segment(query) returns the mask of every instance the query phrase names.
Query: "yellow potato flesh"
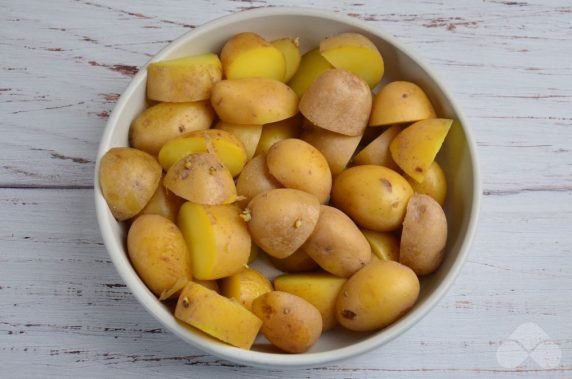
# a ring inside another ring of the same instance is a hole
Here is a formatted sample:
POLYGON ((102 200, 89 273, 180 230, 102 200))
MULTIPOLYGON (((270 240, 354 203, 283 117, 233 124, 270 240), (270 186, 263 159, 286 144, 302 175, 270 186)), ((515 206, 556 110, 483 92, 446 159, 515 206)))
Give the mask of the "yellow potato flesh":
POLYGON ((218 293, 220 293, 220 288, 217 280, 205 280, 193 279, 193 283, 194 282, 203 286, 209 289, 218 293))
POLYGON ((206 54, 150 63, 147 69, 148 73, 147 80, 147 95, 149 99, 165 102, 187 102, 205 100, 210 98, 214 84, 222 79, 222 66, 217 54, 206 54))
POLYGON ((313 49, 302 56, 298 69, 288 84, 300 99, 318 76, 324 72, 333 68, 333 67, 320 53, 319 49, 313 49))
POLYGON ((309 273, 307 274, 293 274, 281 275, 274 280, 274 286, 277 291, 281 291, 296 295, 306 300, 318 309, 322 317, 322 331, 326 331, 334 327, 337 323, 335 311, 335 305, 337 297, 346 280, 345 278, 340 278, 330 274, 322 273, 309 273))
POLYGON ((138 214, 146 205, 153 196, 161 178, 161 169, 158 163, 151 155, 139 150, 125 147, 126 148, 112 148, 101 157, 99 168, 99 182, 101 190, 113 216, 120 221, 126 220, 138 214))
POLYGON ((390 146, 391 155, 396 164, 408 175, 418 182, 423 182, 426 173, 433 162, 443 143, 453 123, 453 120, 447 119, 427 119, 415 123, 411 125, 398 134, 392 142, 390 146))
POLYGON ((175 311, 175 317, 218 339, 231 345, 246 349, 250 349, 262 325, 262 321, 257 317, 239 304, 197 283, 189 282, 179 297, 175 311))
POLYGON ((398 125, 395 125, 386 130, 371 142, 358 153, 355 156, 352 161, 353 165, 380 165, 396 170, 398 167, 392 159, 389 147, 394 138, 400 133, 401 129, 398 125))
POLYGON ((236 35, 226 42, 221 52, 221 59, 223 71, 226 79, 256 78, 266 78, 283 81, 286 70, 286 63, 282 52, 263 38, 255 33, 249 32, 244 32, 236 35))
POLYGON ((255 155, 266 154, 272 145, 279 141, 289 138, 297 138, 300 134, 300 117, 296 115, 287 119, 264 125, 262 131, 260 139, 256 150, 255 155))
POLYGON ((244 78, 242 79, 223 80, 215 84, 212 94, 211 103, 220 119, 228 123, 241 124, 266 124, 286 119, 295 115, 298 111, 298 98, 292 89, 285 84, 277 80, 262 78, 244 78))
POLYGON ((196 153, 187 156, 170 167, 164 179, 164 184, 167 188, 178 196, 189 201, 200 204, 211 205, 228 204, 236 201, 236 188, 232 177, 229 171, 218 159, 215 154, 207 153, 196 153))
POLYGON ((221 280, 221 294, 229 298, 237 301, 249 310, 251 310, 253 301, 259 296, 273 290, 271 282, 261 273, 251 268, 247 268, 240 272, 225 278, 221 280))
POLYGON ((205 280, 219 279, 236 273, 243 270, 248 261, 251 248, 251 241, 245 222, 240 216, 241 210, 235 205, 205 206, 188 202, 181 207, 178 217, 178 225, 185 239, 191 255, 194 278, 205 280))
POLYGON ((279 50, 283 55, 285 63, 285 69, 286 67, 284 78, 281 80, 284 82, 288 82, 293 76, 296 72, 300 64, 301 56, 298 39, 286 38, 275 40, 270 43, 279 50))
POLYGON ((182 286, 171 291, 182 280, 183 285, 192 279, 191 260, 188 249, 181 233, 173 222, 159 215, 143 215, 136 218, 129 229, 127 240, 127 250, 132 264, 140 277, 153 293, 166 299, 165 293, 173 294, 179 291, 182 286))
POLYGON ((190 133, 188 136, 172 140, 166 143, 160 151, 158 158, 161 165, 166 171, 174 164, 190 154, 210 152, 215 154, 229 171, 233 177, 238 175, 242 170, 247 160, 247 153, 245 147, 239 139, 229 132, 222 130, 209 129, 190 133))
POLYGON ((425 93, 420 87, 413 83, 404 81, 395 81, 384 86, 374 98, 369 122, 369 126, 382 126, 403 123, 407 123, 436 117, 435 111, 430 101, 425 93))
POLYGON ((370 88, 374 87, 380 82, 384 72, 384 61, 377 47, 366 37, 357 33, 343 33, 324 39, 320 44, 320 53, 333 67, 347 70, 360 77, 367 82, 370 88))
POLYGON ((443 207, 445 203, 447 192, 447 183, 445 175, 442 169, 435 160, 429 167, 425 174, 423 182, 420 183, 408 176, 405 177, 411 185, 415 193, 425 194, 433 198, 443 207))
POLYGON ((369 230, 362 230, 363 235, 364 235, 370 244, 371 250, 374 256, 383 261, 389 260, 392 261, 399 261, 399 239, 394 235, 390 233, 378 232, 373 231, 369 230))
POLYGON ((209 102, 203 101, 187 103, 160 103, 147 109, 135 119, 131 126, 129 136, 131 145, 152 155, 156 156, 164 144, 170 140, 190 133, 194 131, 208 129, 214 118, 214 112, 209 102))
POLYGON ((185 200, 175 195, 164 186, 162 178, 154 195, 140 213, 140 215, 145 214, 155 214, 163 216, 173 222, 176 222, 178 211, 180 207, 184 202, 185 200))
POLYGON ((229 132, 240 140, 244 146, 247 154, 248 159, 251 159, 253 157, 258 145, 262 132, 262 125, 247 125, 235 124, 227 123, 223 121, 219 121, 215 127, 217 129, 223 130, 229 132))

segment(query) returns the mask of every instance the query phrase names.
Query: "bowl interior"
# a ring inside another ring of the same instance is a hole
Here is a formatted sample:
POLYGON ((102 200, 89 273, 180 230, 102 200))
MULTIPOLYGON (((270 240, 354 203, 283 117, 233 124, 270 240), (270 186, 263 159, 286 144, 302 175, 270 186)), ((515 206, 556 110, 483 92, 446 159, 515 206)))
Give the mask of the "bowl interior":
MULTIPOLYGON (((323 38, 342 32, 355 31, 368 36, 381 51, 386 67, 383 83, 398 79, 416 82, 426 91, 440 116, 458 120, 452 128, 438 157, 448 179, 449 192, 446 208, 449 225, 449 233, 446 259, 437 272, 423 280, 419 302, 407 315, 382 331, 367 334, 351 333, 338 329, 326 333, 309 352, 301 355, 278 354, 260 336, 251 352, 228 346, 176 321, 167 307, 156 299, 140 280, 128 261, 124 242, 125 228, 112 217, 99 189, 96 166, 95 193, 98 219, 106 247, 118 271, 136 297, 162 324, 184 340, 205 351, 236 362, 265 367, 302 367, 327 363, 359 354, 387 342, 407 329, 424 316, 439 300, 457 275, 466 256, 475 225, 480 191, 473 143, 468 135, 464 118, 452 99, 428 68, 391 37, 355 19, 317 10, 294 8, 267 8, 243 12, 212 21, 184 35, 161 51, 152 61, 208 52, 219 52, 226 40, 239 32, 254 31, 269 39, 288 36, 299 37, 303 52, 316 47, 323 38)), ((98 158, 112 147, 128 145, 128 132, 131 121, 148 106, 145 95, 146 71, 143 67, 121 97, 108 122, 100 146, 98 158)), ((272 277, 276 272, 263 260, 256 266, 272 277)))

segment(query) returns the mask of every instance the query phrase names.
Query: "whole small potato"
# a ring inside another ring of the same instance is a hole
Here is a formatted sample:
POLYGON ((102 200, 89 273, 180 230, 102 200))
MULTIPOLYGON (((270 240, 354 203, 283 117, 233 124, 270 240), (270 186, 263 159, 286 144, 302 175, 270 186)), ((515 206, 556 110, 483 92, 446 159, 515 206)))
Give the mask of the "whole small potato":
POLYGON ((405 211, 409 198, 414 194, 411 186, 403 177, 396 172, 388 168, 374 165, 363 165, 347 169, 337 176, 332 187, 332 200, 334 205, 353 219, 360 227, 376 231, 392 231, 399 228, 405 216, 405 211))
POLYGON ((348 279, 339 293, 336 303, 336 315, 339 323, 345 328, 356 331, 372 331, 380 329, 394 322, 410 309, 415 303, 418 297, 420 289, 420 283, 414 272, 406 266, 393 261, 386 261, 374 260, 348 279))
POLYGON ((322 205, 320 208, 320 216, 317 224, 314 230, 308 239, 300 249, 304 251, 326 271, 335 275, 342 277, 349 277, 369 262, 371 258, 371 249, 367 240, 351 219, 345 214, 336 208, 322 205))
POLYGON ((213 121, 214 117, 214 112, 208 101, 197 101, 199 102, 181 103, 160 103, 150 107, 144 111, 135 119, 131 125, 129 133, 130 144, 134 147, 144 151, 152 155, 157 156, 162 146, 170 140, 186 135, 194 131, 208 129, 213 121))
POLYGON ((434 199, 429 196, 420 194, 415 194, 409 201, 405 218, 403 224, 400 249, 400 262, 408 266, 419 275, 427 275, 435 271, 444 259, 444 250, 447 239, 447 221, 446 216, 442 208, 434 199))
POLYGON ((321 203, 325 203, 329 198, 332 182, 332 175, 327 160, 320 151, 308 143, 302 140, 293 138, 283 140, 276 143, 270 148, 267 154, 266 161, 269 173, 280 182, 283 186, 304 191, 315 195, 321 203))
POLYGON ((114 217, 121 222, 138 214, 146 205, 154 194, 159 184, 162 170, 158 162, 151 155, 136 149, 124 147, 120 148, 112 148, 103 155, 100 161, 99 172, 99 182, 102 193, 114 217))
POLYGON ((245 217, 249 219, 248 226, 252 239, 262 250, 275 257, 281 259, 293 254, 308 238, 316 226, 320 211, 318 198, 305 192, 294 189, 283 188, 270 190, 259 194, 250 201, 245 217))
POLYGON ((166 218, 158 215, 141 215, 135 219, 128 231, 127 246, 129 257, 135 269, 140 277, 153 293, 159 296, 169 291, 182 279, 188 281, 192 280, 191 267, 191 258, 183 236, 175 224, 166 218))
POLYGON ((298 296, 279 291, 271 291, 255 299, 252 305, 252 311, 258 318, 262 320, 262 332, 267 339, 274 345, 283 350, 290 353, 302 353, 306 351, 317 341, 321 334, 322 330, 322 317, 318 309, 306 300, 298 296))
POLYGON ((196 153, 189 155, 169 168, 164 180, 165 186, 171 191, 180 197, 198 204, 211 205, 228 204, 234 202, 236 198, 236 188, 232 177, 229 170, 221 163, 215 154, 209 153, 196 153))
POLYGON ((299 106, 300 112, 315 125, 324 129, 349 136, 357 136, 363 134, 367 124, 372 104, 372 96, 368 84, 362 79, 346 70, 334 69, 321 73, 301 98, 299 106))
POLYGON ((239 177, 236 186, 238 195, 245 198, 239 202, 242 206, 246 206, 253 197, 260 193, 267 191, 267 190, 281 188, 282 186, 269 172, 266 163, 266 153, 255 157, 246 164, 239 177))

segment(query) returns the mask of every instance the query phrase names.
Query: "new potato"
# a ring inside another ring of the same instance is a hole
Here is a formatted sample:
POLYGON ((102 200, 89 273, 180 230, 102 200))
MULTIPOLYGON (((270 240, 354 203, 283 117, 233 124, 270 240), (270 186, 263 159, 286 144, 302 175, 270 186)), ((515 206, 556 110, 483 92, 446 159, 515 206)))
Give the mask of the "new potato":
POLYGON ((396 81, 388 84, 383 87, 374 98, 369 122, 369 126, 382 126, 396 124, 413 122, 436 117, 435 111, 432 105, 424 91, 420 87, 413 83, 404 81, 396 81))
POLYGON ((271 44, 281 52, 284 58, 285 66, 285 73, 282 81, 287 82, 291 79, 298 69, 301 59, 301 55, 300 50, 299 43, 298 39, 286 38, 282 38, 272 41, 271 40, 271 44))
POLYGON ((251 199, 260 193, 273 189, 281 188, 283 186, 269 173, 266 161, 266 153, 255 157, 246 164, 239 177, 236 184, 237 194, 243 198, 240 202, 241 205, 246 206, 251 199))
POLYGON ((219 121, 214 128, 226 131, 230 133, 239 139, 243 144, 247 154, 247 159, 251 159, 254 155, 260 140, 262 133, 262 125, 249 125, 233 124, 227 123, 223 121, 219 121))
POLYGON ((429 167, 425 173, 423 182, 420 183, 406 175, 405 177, 411 185, 414 192, 430 196, 438 202, 443 207, 445 203, 447 192, 447 181, 444 172, 437 162, 435 160, 429 167))
POLYGON ((383 132, 366 146, 357 154, 355 156, 352 161, 353 165, 378 165, 387 167, 397 171, 398 167, 391 156, 391 153, 389 148, 392 141, 401 131, 400 126, 394 125, 383 132))
POLYGON ((273 256, 267 255, 272 265, 278 269, 284 272, 291 273, 298 273, 312 271, 318 268, 319 266, 306 252, 299 248, 297 251, 285 258, 281 259, 275 258, 273 256))
POLYGON ((155 214, 163 216, 173 222, 176 222, 179 209, 185 200, 177 196, 165 187, 162 178, 154 194, 147 204, 139 214, 139 215, 148 214, 155 214))
POLYGON ((222 279, 221 280, 221 294, 229 298, 237 301, 244 306, 247 310, 252 310, 252 302, 258 297, 265 293, 272 291, 273 289, 271 282, 261 273, 251 268, 247 268, 235 274, 222 279))
POLYGON ((290 138, 298 138, 300 134, 300 119, 299 115, 296 115, 287 119, 267 124, 263 126, 261 136, 256 150, 255 155, 266 154, 272 145, 282 140, 290 138))

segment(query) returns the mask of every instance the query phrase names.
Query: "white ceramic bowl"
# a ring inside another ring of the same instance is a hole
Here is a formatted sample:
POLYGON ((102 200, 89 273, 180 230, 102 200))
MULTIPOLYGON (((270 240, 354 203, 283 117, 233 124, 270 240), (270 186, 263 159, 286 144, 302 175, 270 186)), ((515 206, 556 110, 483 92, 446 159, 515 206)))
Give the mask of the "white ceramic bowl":
POLYGON ((386 69, 383 82, 399 79, 414 81, 424 88, 434 105, 439 116, 456 119, 438 158, 448 178, 449 193, 446 208, 449 225, 449 235, 446 259, 437 272, 422 280, 421 294, 415 307, 398 321, 377 333, 359 334, 336 330, 326 333, 308 353, 296 355, 278 353, 265 345, 261 336, 251 351, 236 348, 219 342, 176 321, 171 313, 147 288, 139 278, 130 263, 125 250, 125 228, 113 218, 100 191, 98 173, 99 159, 110 147, 127 146, 130 122, 146 107, 145 91, 146 69, 142 68, 122 95, 109 119, 100 144, 95 176, 95 198, 97 217, 105 245, 118 272, 140 303, 166 328, 185 341, 206 352, 242 364, 268 368, 299 368, 326 364, 358 355, 385 344, 411 327, 428 313, 444 295, 459 273, 468 253, 475 231, 481 193, 475 146, 466 120, 453 98, 427 66, 399 42, 379 29, 353 18, 319 10, 300 8, 263 8, 229 15, 203 25, 185 34, 162 50, 151 61, 161 60, 207 52, 218 52, 226 40, 235 34, 245 31, 256 32, 269 39, 287 36, 299 36, 303 52, 316 45, 324 38, 341 32, 354 31, 368 36, 379 48, 384 58, 386 69))

